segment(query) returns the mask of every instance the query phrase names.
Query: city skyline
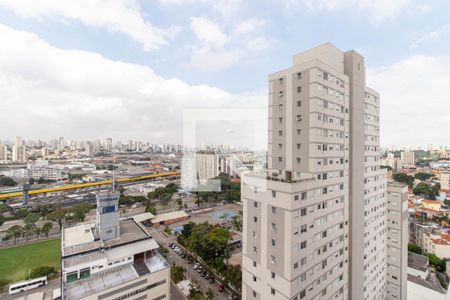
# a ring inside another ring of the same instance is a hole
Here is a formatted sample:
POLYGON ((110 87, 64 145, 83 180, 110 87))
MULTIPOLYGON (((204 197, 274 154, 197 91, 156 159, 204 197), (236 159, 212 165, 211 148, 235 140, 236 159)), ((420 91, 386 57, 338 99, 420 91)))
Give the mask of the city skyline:
MULTIPOLYGON (((289 55, 329 41, 344 49, 355 48, 368 59, 368 84, 383 93, 381 112, 381 146, 388 146, 396 143, 403 146, 439 144, 450 122, 445 95, 441 89, 449 79, 447 50, 449 41, 448 11, 448 4, 443 1, 430 1, 425 4, 417 1, 369 2, 342 1, 329 3, 325 1, 287 1, 278 6, 268 0, 257 7, 253 3, 238 1, 219 1, 210 6, 209 0, 187 1, 162 0, 151 3, 138 3, 131 0, 116 2, 94 18, 78 6, 62 1, 56 6, 32 2, 0 1, 1 33, 3 44, 0 54, 0 96, 4 105, 0 115, 0 126, 7 129, 10 136, 27 134, 30 139, 40 137, 49 138, 55 134, 87 139, 114 134, 113 138, 151 140, 157 143, 181 143, 182 113, 184 108, 265 108, 267 104, 266 75, 287 65, 289 55), (324 28, 311 34, 307 29, 315 27, 324 28)), ((231 141, 239 138, 239 130, 231 130, 226 137, 231 141)), ((93 8, 101 7, 102 1, 93 1, 93 8)), ((211 130, 207 136, 215 137, 215 130, 211 130)))

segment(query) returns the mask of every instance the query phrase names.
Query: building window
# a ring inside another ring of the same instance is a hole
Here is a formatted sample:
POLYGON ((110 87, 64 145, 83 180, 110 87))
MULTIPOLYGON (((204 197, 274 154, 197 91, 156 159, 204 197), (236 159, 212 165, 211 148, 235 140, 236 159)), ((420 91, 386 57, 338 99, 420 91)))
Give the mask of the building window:
POLYGON ((301 86, 298 86, 297 89, 297 93, 301 93, 302 89, 301 86))
POLYGON ((279 136, 282 136, 282 130, 279 130, 278 132, 279 136))
POLYGON ((254 222, 257 222, 257 217, 255 215, 254 219, 254 222))
POLYGON ((294 269, 297 269, 298 267, 298 262, 294 263, 294 269))
POLYGON ((271 288, 271 294, 274 295, 275 295, 275 289, 271 288))
POLYGON ((301 107, 301 101, 297 101, 297 107, 301 107))
POLYGON ((272 197, 276 197, 276 191, 272 191, 272 197))
POLYGON ((272 246, 276 247, 274 246, 276 246, 276 242, 273 238, 271 241, 272 246))
POLYGON ((307 245, 307 241, 302 241, 304 242, 301 242, 300 248, 302 249, 306 248, 307 245))
POLYGON ((255 201, 254 203, 254 207, 257 208, 258 207, 258 203, 255 201))
POLYGON ((297 143, 297 149, 300 150, 301 148, 301 144, 299 143, 297 143))
POLYGON ((307 213, 307 209, 306 208, 302 208, 301 211, 301 216, 305 216, 307 213))
POLYGON ((256 282, 257 280, 256 276, 253 276, 253 281, 256 282))
POLYGON ((302 72, 298 72, 300 73, 297 73, 297 79, 302 79, 302 72))
POLYGON ((301 198, 302 200, 306 200, 307 196, 307 193, 306 192, 302 192, 301 194, 301 198))
POLYGON ((280 157, 282 156, 278 157, 279 162, 282 162, 282 157, 280 157))
POLYGON ((254 290, 253 292, 253 297, 256 297, 257 295, 257 294, 254 290))
POLYGON ((275 273, 273 272, 271 272, 271 278, 274 279, 275 277, 275 273))

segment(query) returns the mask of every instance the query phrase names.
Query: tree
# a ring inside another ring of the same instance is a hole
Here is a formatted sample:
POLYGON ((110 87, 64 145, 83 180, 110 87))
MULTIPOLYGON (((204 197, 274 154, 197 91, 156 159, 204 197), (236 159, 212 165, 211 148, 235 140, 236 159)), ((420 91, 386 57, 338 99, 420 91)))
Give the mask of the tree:
POLYGON ((435 199, 436 196, 440 189, 440 185, 436 184, 432 189, 428 184, 424 182, 419 182, 421 183, 417 184, 413 191, 415 195, 423 195, 429 198, 430 199, 435 199))
POLYGON ((62 227, 67 210, 62 208, 58 208, 47 215, 47 219, 53 221, 57 222, 60 228, 60 232, 62 229, 62 227))
POLYGON ((213 290, 210 288, 208 288, 208 289, 205 295, 206 295, 206 296, 208 300, 213 300, 215 295, 213 290))
POLYGON ((0 203, 0 213, 6 212, 7 211, 7 207, 4 203, 0 203))
POLYGON ((188 223, 183 225, 183 229, 181 231, 182 236, 186 238, 190 237, 193 229, 195 225, 196 224, 192 222, 188 222, 188 223))
POLYGON ((14 242, 15 245, 17 241, 17 238, 21 237, 23 233, 23 228, 21 226, 17 225, 14 225, 8 229, 6 234, 13 238, 14 242))
POLYGON ((30 213, 28 209, 24 208, 22 208, 18 209, 15 213, 15 216, 19 218, 19 219, 23 219, 24 218, 30 213))
POLYGON ((160 199, 161 199, 161 203, 163 206, 167 206, 169 202, 172 198, 172 194, 166 193, 162 195, 160 199))
POLYGON ((1 214, 0 215, 0 226, 2 226, 4 224, 5 220, 4 216, 1 214))
POLYGON ((410 243, 409 245, 408 243, 408 251, 411 252, 419 254, 422 254, 423 252, 423 251, 418 245, 410 243))
POLYGON ((41 232, 48 238, 49 237, 49 233, 53 226, 53 223, 51 222, 46 222, 46 224, 45 222, 41 228, 41 232))
POLYGON ((71 208, 69 212, 73 213, 73 219, 77 221, 84 222, 86 215, 92 208, 92 207, 93 206, 88 203, 79 203, 71 208))
POLYGON ((420 181, 425 181, 429 179, 434 177, 434 174, 425 172, 419 172, 417 173, 416 173, 414 177, 417 179, 422 180, 420 181))
POLYGON ((429 260, 430 264, 436 268, 440 268, 439 267, 441 264, 441 260, 438 256, 434 255, 436 254, 428 253, 423 254, 429 258, 429 260))
POLYGON ((170 273, 172 281, 176 284, 184 279, 184 272, 185 271, 183 267, 179 266, 174 263, 171 267, 170 273))
POLYGON ((239 266, 229 266, 226 271, 225 273, 225 277, 226 279, 230 284, 232 286, 238 290, 242 289, 241 288, 242 280, 242 272, 239 266))
POLYGON ((393 178, 395 181, 402 182, 408 184, 409 187, 412 187, 414 183, 414 177, 412 176, 410 176, 404 173, 395 173, 394 175, 393 173, 393 178))
POLYGON ((26 224, 23 228, 22 236, 26 238, 26 241, 28 241, 31 235, 32 236, 35 232, 35 226, 34 226, 30 224, 26 224))
POLYGON ((0 186, 16 186, 17 184, 17 182, 12 179, 13 178, 7 177, 2 176, 1 178, 0 176, 0 186))
POLYGON ((31 186, 32 185, 35 183, 35 179, 34 178, 30 178, 28 182, 31 186))
POLYGON ((30 225, 35 226, 35 223, 39 220, 40 216, 39 214, 35 213, 29 213, 23 220, 26 225, 30 225))

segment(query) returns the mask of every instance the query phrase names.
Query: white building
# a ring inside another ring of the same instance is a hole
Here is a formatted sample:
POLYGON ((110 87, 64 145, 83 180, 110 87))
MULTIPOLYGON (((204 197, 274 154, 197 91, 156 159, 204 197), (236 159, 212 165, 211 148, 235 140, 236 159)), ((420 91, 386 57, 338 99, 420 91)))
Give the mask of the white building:
POLYGON ((407 285, 408 247, 409 232, 408 227, 408 186, 402 183, 393 182, 388 184, 387 191, 387 207, 388 211, 387 218, 387 279, 386 300, 407 300, 407 293, 406 289, 407 285))
POLYGON ((441 190, 446 190, 444 191, 450 192, 450 172, 442 172, 439 174, 439 178, 441 186, 441 190))
POLYGON ((269 134, 268 173, 243 177, 242 198, 244 205, 244 235, 242 269, 243 273, 242 299, 382 299, 386 297, 386 242, 387 238, 386 171, 380 168, 379 127, 379 93, 365 86, 365 73, 364 58, 355 51, 343 52, 329 43, 294 56, 292 67, 269 75, 269 134))
POLYGON ((15 162, 26 162, 27 160, 26 148, 27 147, 23 146, 14 145, 12 149, 12 161, 15 162))
POLYGON ((202 182, 206 182, 207 180, 218 176, 220 172, 219 155, 215 154, 201 153, 195 153, 197 169, 198 179, 202 182))
POLYGON ((406 165, 414 165, 415 163, 415 155, 414 151, 405 151, 401 152, 401 161, 406 165))
POLYGON ((170 299, 170 267, 164 258, 158 252, 158 245, 140 224, 132 219, 119 219, 118 206, 119 193, 103 193, 97 195, 97 223, 86 223, 64 228, 62 234, 62 284, 61 291, 63 300, 94 299, 98 300, 139 299, 170 299))
POLYGON ((6 162, 8 159, 8 150, 6 145, 2 144, 0 144, 0 162, 2 161, 6 162))
POLYGON ((423 248, 424 252, 429 253, 435 254, 437 256, 442 259, 446 258, 450 258, 450 236, 449 234, 437 231, 427 232, 423 233, 423 248))

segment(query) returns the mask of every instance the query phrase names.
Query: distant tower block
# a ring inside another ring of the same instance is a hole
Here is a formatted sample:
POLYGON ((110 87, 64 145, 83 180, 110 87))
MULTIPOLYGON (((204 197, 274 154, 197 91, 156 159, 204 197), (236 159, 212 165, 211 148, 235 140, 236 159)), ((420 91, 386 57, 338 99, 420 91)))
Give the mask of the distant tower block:
POLYGON ((30 184, 26 183, 23 186, 23 205, 28 205, 29 201, 29 193, 28 193, 30 189, 30 184))

